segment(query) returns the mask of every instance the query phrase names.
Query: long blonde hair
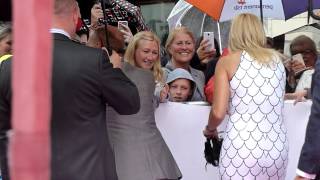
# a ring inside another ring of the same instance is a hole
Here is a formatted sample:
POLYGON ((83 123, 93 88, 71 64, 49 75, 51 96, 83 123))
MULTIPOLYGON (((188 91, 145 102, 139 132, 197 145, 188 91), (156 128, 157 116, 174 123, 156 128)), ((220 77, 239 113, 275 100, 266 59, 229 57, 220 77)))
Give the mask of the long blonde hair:
POLYGON ((158 37, 152 32, 150 31, 141 31, 134 35, 132 40, 129 44, 126 50, 124 57, 125 61, 126 61, 131 64, 131 65, 136 66, 135 57, 135 52, 138 47, 140 41, 143 40, 154 41, 157 43, 158 47, 158 57, 153 66, 151 70, 152 70, 154 77, 156 82, 163 82, 163 72, 161 67, 160 56, 160 41, 158 37))
POLYGON ((262 23, 260 21, 257 16, 248 13, 244 13, 235 17, 232 22, 229 35, 229 48, 232 52, 245 50, 250 56, 260 63, 266 64, 275 60, 279 60, 279 58, 273 58, 275 54, 277 54, 274 50, 266 48, 266 38, 262 23))

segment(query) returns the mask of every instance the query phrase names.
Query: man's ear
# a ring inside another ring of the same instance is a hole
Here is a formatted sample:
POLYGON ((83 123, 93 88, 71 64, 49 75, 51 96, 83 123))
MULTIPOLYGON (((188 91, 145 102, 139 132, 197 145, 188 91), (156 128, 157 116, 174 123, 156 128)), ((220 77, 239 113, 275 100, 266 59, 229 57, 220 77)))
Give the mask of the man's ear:
POLYGON ((75 9, 74 8, 73 17, 73 23, 76 25, 78 25, 79 18, 81 18, 80 9, 78 5, 77 5, 75 9))
POLYGON ((74 13, 73 16, 73 22, 76 26, 78 23, 79 19, 79 15, 76 13, 74 13))

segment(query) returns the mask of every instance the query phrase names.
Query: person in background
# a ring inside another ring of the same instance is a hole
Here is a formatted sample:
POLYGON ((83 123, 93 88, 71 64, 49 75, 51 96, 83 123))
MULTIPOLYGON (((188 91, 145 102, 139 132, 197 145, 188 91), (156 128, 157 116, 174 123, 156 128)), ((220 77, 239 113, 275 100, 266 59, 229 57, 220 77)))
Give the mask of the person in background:
POLYGON ((303 101, 307 99, 311 99, 311 94, 312 76, 314 72, 314 67, 319 58, 315 43, 312 39, 304 35, 302 35, 295 38, 292 42, 290 46, 290 51, 292 55, 301 53, 304 61, 304 64, 298 61, 291 60, 288 67, 290 71, 288 72, 289 76, 288 78, 290 83, 286 84, 291 84, 289 93, 285 93, 285 99, 291 99, 295 100, 294 105, 298 102, 303 101), (300 73, 294 73, 302 69, 306 69, 300 73), (296 89, 293 91, 294 87, 296 89))
POLYGON ((210 104, 214 103, 213 102, 214 96, 214 91, 215 87, 214 85, 215 77, 214 77, 216 65, 218 61, 221 57, 226 56, 228 53, 228 48, 224 48, 221 56, 219 56, 219 59, 215 59, 215 60, 209 62, 208 67, 210 67, 209 71, 207 72, 210 72, 206 74, 206 78, 209 73, 210 76, 208 77, 210 77, 206 83, 204 88, 204 92, 206 97, 207 102, 210 104))
POLYGON ((278 52, 272 49, 266 48, 266 40, 263 27, 259 18, 254 15, 248 13, 244 13, 237 16, 233 19, 229 35, 229 54, 219 60, 216 68, 215 81, 214 101, 212 107, 209 117, 208 123, 203 132, 206 138, 218 137, 217 127, 224 119, 228 112, 227 126, 225 132, 220 155, 219 166, 220 179, 244 179, 248 180, 253 179, 265 180, 270 179, 285 179, 287 163, 288 163, 288 143, 285 125, 283 121, 283 112, 285 88, 285 70, 278 52))
POLYGON ((296 176, 295 180, 300 180, 319 179, 320 173, 320 146, 319 142, 320 136, 320 94, 320 62, 317 60, 315 67, 315 72, 313 76, 312 85, 312 101, 311 112, 308 123, 306 131, 305 141, 301 150, 298 166, 296 172, 297 176, 296 176))
MULTIPOLYGON (((11 59, 12 47, 12 32, 11 23, 0 22, 0 66, 1 68, 1 63, 5 60, 11 59)), ((7 136, 6 131, 2 131, 0 130, 0 169, 1 167, 0 176, 1 176, 3 180, 9 180, 9 177, 7 159, 7 136)), ((3 129, 6 127, 1 127, 0 129, 3 129)))
POLYGON ((208 40, 203 40, 201 37, 201 41, 193 58, 191 61, 190 65, 194 68, 195 68, 204 72, 205 76, 205 84, 207 84, 209 80, 215 73, 215 68, 219 58, 221 56, 218 43, 216 39, 214 39, 214 49, 208 51, 207 49, 208 45, 209 47, 208 40))
MULTIPOLYGON (((160 42, 158 38, 154 33, 146 31, 142 31, 135 34, 128 46, 124 57, 125 61, 121 67, 125 74, 135 83, 138 88, 140 96, 141 108, 137 114, 124 116, 117 113, 111 108, 107 107, 107 121, 110 141, 115 153, 116 168, 119 179, 124 180, 152 180, 179 179, 182 175, 170 151, 162 137, 155 123, 155 107, 154 103, 158 101, 157 93, 155 93, 157 88, 165 88, 161 85, 163 80, 162 75, 162 70, 160 64, 160 42), (159 87, 155 84, 160 84, 159 87)), ((167 98, 167 92, 165 92, 163 98, 167 98)))
MULTIPOLYGON (((113 107, 118 113, 127 115, 138 112, 140 105, 139 94, 137 88, 125 75, 119 68, 114 68, 101 49, 91 48, 71 40, 75 37, 76 28, 79 18, 80 11, 76 0, 54 0, 54 7, 51 32, 53 37, 53 47, 51 91, 52 97, 51 111, 50 136, 51 160, 50 165, 51 169, 50 180, 86 180, 90 179, 99 180, 117 180, 115 168, 114 155, 111 149, 108 137, 106 123, 106 104, 113 107)), ((6 60, 1 64, 0 73, 0 134, 8 131, 11 127, 11 99, 12 95, 11 88, 11 70, 12 60, 6 60)))
POLYGON ((175 70, 171 71, 168 75, 167 81, 166 82, 169 86, 169 101, 176 102, 185 102, 190 101, 194 92, 196 84, 192 77, 190 73, 184 69, 180 68, 176 68, 175 70))
POLYGON ((191 100, 194 101, 205 101, 204 89, 205 79, 203 72, 199 70, 193 69, 190 65, 191 60, 194 55, 195 51, 195 40, 193 34, 190 30, 185 27, 179 27, 172 30, 169 34, 165 46, 166 50, 170 57, 170 62, 169 60, 164 69, 165 75, 164 75, 166 80, 169 72, 177 68, 183 68, 189 72, 196 83, 196 89, 191 100))
POLYGON ((10 57, 12 52, 12 30, 11 23, 6 22, 0 22, 0 63, 4 60, 10 57))
MULTIPOLYGON (((91 47, 98 48, 106 47, 107 43, 106 42, 106 33, 105 31, 106 27, 103 23, 99 22, 99 19, 103 19, 103 13, 100 1, 99 0, 95 0, 94 3, 93 7, 91 9, 91 19, 89 29, 89 35, 87 43, 87 46, 91 47)), ((120 32, 117 27, 111 25, 107 25, 108 36, 110 48, 118 53, 118 54, 123 55, 125 50, 125 41, 123 33, 120 32)))
POLYGON ((319 60, 318 54, 315 43, 312 39, 307 36, 303 35, 300 35, 293 40, 290 45, 290 52, 292 56, 296 55, 297 54, 301 54, 304 62, 300 62, 299 60, 292 59, 287 67, 289 71, 289 76, 288 76, 290 88, 292 88, 287 92, 290 93, 303 90, 306 88, 310 88, 311 86, 311 79, 312 75, 314 72, 314 67, 317 60, 318 58, 319 60))

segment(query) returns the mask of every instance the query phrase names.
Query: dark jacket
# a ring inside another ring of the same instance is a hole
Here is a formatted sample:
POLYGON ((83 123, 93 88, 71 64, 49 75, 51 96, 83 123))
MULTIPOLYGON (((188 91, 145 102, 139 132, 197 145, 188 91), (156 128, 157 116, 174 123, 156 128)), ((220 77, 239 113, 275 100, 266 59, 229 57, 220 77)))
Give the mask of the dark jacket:
POLYGON ((309 119, 308 125, 307 125, 305 141, 301 151, 298 167, 298 169, 304 172, 311 174, 316 174, 320 175, 320 145, 319 141, 320 137, 320 63, 319 61, 316 63, 315 72, 313 75, 312 86, 312 99, 313 103, 311 109, 311 113, 309 119))
MULTIPOLYGON (((110 146, 108 136, 106 124, 106 104, 111 105, 119 114, 132 114, 138 112, 140 105, 139 95, 136 87, 123 73, 119 68, 114 69, 109 61, 101 50, 87 47, 72 41, 65 36, 60 34, 54 34, 53 64, 52 75, 52 101, 51 134, 51 180, 86 180, 90 179, 99 180, 116 180, 117 178, 113 153, 110 146)), ((0 74, 0 121, 1 133, 10 127, 10 111, 11 91, 9 90, 11 86, 9 79, 4 77, 10 76, 11 66, 10 68, 11 61, 2 63, 0 74)))

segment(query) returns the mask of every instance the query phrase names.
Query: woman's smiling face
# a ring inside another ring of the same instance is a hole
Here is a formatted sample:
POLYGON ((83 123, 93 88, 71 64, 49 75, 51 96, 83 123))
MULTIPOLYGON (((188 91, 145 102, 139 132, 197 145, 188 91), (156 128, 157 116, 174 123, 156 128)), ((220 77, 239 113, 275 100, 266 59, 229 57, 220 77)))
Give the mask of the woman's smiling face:
POLYGON ((139 41, 137 48, 135 51, 135 62, 138 67, 151 70, 153 68, 154 64, 158 59, 159 61, 159 46, 156 41, 152 41, 143 39, 139 41))
POLYGON ((172 57, 172 60, 177 62, 179 63, 183 63, 190 62, 195 52, 195 45, 193 40, 191 36, 185 33, 177 33, 174 38, 169 48, 169 51, 172 57))

